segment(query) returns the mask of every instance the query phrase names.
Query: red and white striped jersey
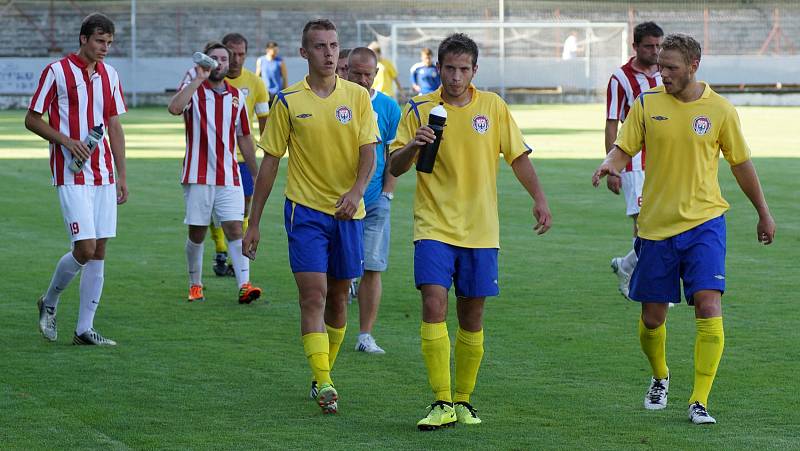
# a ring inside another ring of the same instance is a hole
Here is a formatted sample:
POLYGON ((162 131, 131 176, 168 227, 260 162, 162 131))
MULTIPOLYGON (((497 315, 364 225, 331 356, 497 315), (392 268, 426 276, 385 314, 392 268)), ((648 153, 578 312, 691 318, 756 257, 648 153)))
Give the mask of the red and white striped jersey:
MULTIPOLYGON (((224 186, 240 186, 240 177, 236 154, 236 140, 250 135, 250 122, 246 107, 245 96, 242 91, 230 85, 224 80, 218 91, 213 89, 207 79, 197 88, 184 112, 186 140, 186 150, 181 177, 181 184, 200 184, 224 186)), ((183 89, 197 74, 193 67, 186 75, 179 89, 183 89)))
MULTIPOLYGON (((104 130, 108 130, 109 119, 127 111, 118 74, 113 67, 97 61, 94 73, 90 76, 86 71, 87 64, 74 54, 70 55, 47 66, 42 73, 38 86, 30 102, 29 110, 42 114, 47 113, 49 125, 56 130, 73 139, 84 141, 88 135, 91 128, 97 125, 103 125, 104 130)), ((74 174, 68 167, 72 159, 72 154, 68 149, 55 143, 50 142, 50 165, 54 185, 102 185, 114 183, 114 159, 107 139, 105 135, 80 172, 74 174)))
MULTIPOLYGON (((626 64, 615 70, 610 79, 607 90, 607 120, 615 120, 624 121, 633 103, 642 92, 663 84, 660 72, 656 72, 651 76, 639 71, 632 66, 633 57, 626 64)), ((645 166, 645 148, 625 167, 625 171, 638 170, 643 171, 645 166)))

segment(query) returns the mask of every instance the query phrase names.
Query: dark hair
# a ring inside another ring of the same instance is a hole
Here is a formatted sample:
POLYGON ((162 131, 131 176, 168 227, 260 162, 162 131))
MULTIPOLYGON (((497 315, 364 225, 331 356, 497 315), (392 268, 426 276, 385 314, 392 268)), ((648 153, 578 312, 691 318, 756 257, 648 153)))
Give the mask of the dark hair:
POLYGON ((353 49, 347 48, 342 48, 339 50, 339 54, 338 59, 348 58, 353 49))
POLYGON ((439 45, 437 55, 439 63, 443 63, 445 55, 450 54, 459 55, 464 54, 468 54, 472 56, 472 62, 473 66, 477 65, 477 61, 479 52, 477 45, 474 41, 465 34, 461 33, 454 33, 445 38, 439 45))
POLYGON ((700 61, 701 57, 701 47, 698 41, 697 41, 689 35, 677 33, 666 36, 661 46, 661 50, 675 50, 682 54, 685 61, 688 65, 691 65, 693 61, 700 61))
POLYGON ((115 27, 113 21, 105 15, 101 13, 92 13, 83 19, 80 30, 79 36, 86 36, 88 40, 96 31, 100 31, 101 33, 114 35, 115 31, 115 27))
POLYGON ((370 58, 377 64, 377 56, 375 52, 367 47, 358 47, 353 49, 349 53, 349 58, 348 62, 351 61, 352 57, 357 56, 362 56, 370 58))
POLYGON ((271 49, 279 47, 277 42, 273 41, 269 41, 266 45, 266 49, 271 49))
POLYGON ((222 39, 222 44, 226 46, 229 44, 235 44, 244 43, 245 47, 245 53, 248 47, 248 42, 246 38, 242 34, 234 32, 235 33, 229 33, 225 35, 222 39))
POLYGON ((203 51, 207 56, 212 50, 219 49, 225 49, 228 54, 229 59, 232 58, 232 53, 230 49, 219 41, 209 41, 205 46, 203 51))
POLYGON ((315 30, 336 31, 336 27, 333 22, 327 19, 318 19, 307 22, 303 29, 302 38, 301 44, 304 49, 308 43, 308 39, 307 36, 308 32, 315 30))
POLYGON ((661 37, 665 35, 661 27, 654 22, 650 21, 636 25, 633 31, 633 42, 636 44, 640 43, 644 37, 661 37))

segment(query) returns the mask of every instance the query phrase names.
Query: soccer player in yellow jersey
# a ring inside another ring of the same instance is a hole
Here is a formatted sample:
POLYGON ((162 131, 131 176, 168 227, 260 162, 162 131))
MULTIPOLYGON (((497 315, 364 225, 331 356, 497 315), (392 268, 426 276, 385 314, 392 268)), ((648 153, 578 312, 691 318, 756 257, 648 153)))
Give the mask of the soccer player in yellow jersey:
POLYGON ((397 70, 394 65, 390 60, 382 58, 380 45, 377 41, 373 41, 368 47, 375 52, 378 57, 378 70, 372 88, 385 94, 392 98, 402 95, 403 89, 400 83, 397 70), (395 84, 397 88, 397 93, 395 90, 395 84))
MULTIPOLYGON (((258 118, 259 132, 264 130, 269 108, 269 100, 265 86, 262 79, 244 67, 248 43, 245 37, 238 33, 229 33, 223 37, 222 44, 229 48, 232 56, 230 60, 229 71, 225 79, 229 84, 241 90, 244 94, 249 116, 258 118)), ((213 221, 210 226, 211 236, 214 241, 216 252, 213 269, 217 276, 234 276, 233 268, 228 260, 226 243, 222 229, 213 221)), ((245 208, 243 224, 243 231, 247 230, 250 203, 253 192, 253 178, 237 145, 237 157, 245 199, 245 208)))
POLYGON ((289 244, 289 256, 299 293, 301 332, 305 353, 313 373, 317 401, 324 413, 336 413, 338 394, 333 385, 330 373, 345 334, 350 281, 363 273, 362 219, 365 215, 363 196, 373 170, 379 133, 367 91, 354 83, 340 79, 335 73, 339 49, 335 24, 325 19, 310 21, 304 27, 300 55, 308 61, 309 74, 302 81, 288 87, 277 95, 260 146, 266 153, 257 176, 250 225, 245 237, 243 252, 253 259, 260 239, 259 225, 265 203, 273 186, 281 157, 289 150, 288 175, 284 215, 289 244))
POLYGON ((528 154, 532 151, 526 144, 504 101, 494 93, 477 90, 471 83, 477 70, 478 46, 465 34, 453 34, 442 41, 438 49, 438 68, 443 86, 434 92, 413 98, 404 109, 395 141, 391 145, 390 172, 397 177, 409 170, 417 158, 420 148, 434 141, 434 131, 426 125, 430 110, 441 103, 447 112, 447 121, 432 174, 417 172, 414 206, 414 263, 415 283, 422 296, 421 348, 435 400, 417 426, 422 430, 433 430, 459 423, 476 424, 481 422, 470 402, 484 350, 482 319, 486 296, 497 296, 499 232, 496 178, 501 155, 512 168, 515 175, 534 200, 533 214, 539 234, 545 233, 551 226, 551 215, 546 198, 528 154), (455 348, 455 397, 451 392, 450 369, 450 341, 445 320, 448 308, 448 291, 454 283, 457 300, 458 327, 455 348))
POLYGON ((653 374, 644 402, 645 409, 656 410, 666 408, 670 377, 665 354, 667 306, 669 302, 680 303, 680 282, 688 304, 694 306, 696 322, 694 389, 689 399, 688 417, 695 424, 716 423, 706 410, 708 398, 723 350, 724 342, 721 297, 725 289, 725 268, 726 232, 724 214, 730 206, 722 197, 718 180, 719 153, 726 159, 737 182, 758 213, 757 237, 760 242, 770 245, 775 235, 775 224, 766 202, 734 107, 705 83, 695 80, 702 53, 699 43, 688 35, 674 34, 665 38, 657 59, 664 85, 642 93, 631 109, 612 150, 592 176, 595 188, 603 176, 618 174, 644 144, 647 149, 647 175, 643 189, 643 203, 638 222, 639 228, 635 247, 639 260, 631 278, 630 299, 643 303, 638 332, 641 346, 651 365, 653 374))

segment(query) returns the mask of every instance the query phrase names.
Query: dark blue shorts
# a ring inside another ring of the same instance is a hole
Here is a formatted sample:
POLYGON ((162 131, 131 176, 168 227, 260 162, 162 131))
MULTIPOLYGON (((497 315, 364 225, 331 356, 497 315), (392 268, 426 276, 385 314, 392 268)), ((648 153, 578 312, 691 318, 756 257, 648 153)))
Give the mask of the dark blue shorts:
POLYGON ((254 183, 252 175, 249 170, 245 162, 239 162, 240 178, 245 198, 253 195, 254 191, 254 183))
POLYGON ((312 272, 325 273, 336 279, 351 279, 363 275, 363 226, 361 220, 337 220, 333 216, 304 206, 287 199, 284 207, 285 225, 287 233, 290 264, 293 273, 304 272, 312 272))
POLYGON ((430 284, 444 286, 448 291, 454 282, 456 297, 478 297, 495 296, 499 294, 498 277, 498 248, 467 248, 455 246, 435 240, 420 240, 415 242, 414 257, 414 270, 416 287, 420 289, 422 285, 430 284))
POLYGON ((725 291, 726 226, 724 216, 720 216, 670 238, 658 241, 637 238, 634 247, 639 259, 631 278, 629 298, 641 302, 680 303, 680 286, 682 280, 684 295, 688 304, 693 306, 693 294, 702 290, 710 290, 725 291))

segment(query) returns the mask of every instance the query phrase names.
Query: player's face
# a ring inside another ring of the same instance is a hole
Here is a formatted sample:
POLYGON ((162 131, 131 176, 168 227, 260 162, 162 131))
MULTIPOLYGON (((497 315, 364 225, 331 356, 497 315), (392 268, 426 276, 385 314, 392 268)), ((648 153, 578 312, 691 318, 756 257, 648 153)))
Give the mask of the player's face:
POLYGON ((336 30, 310 30, 307 34, 307 46, 299 50, 302 57, 308 60, 309 72, 325 77, 334 75, 335 74, 339 51, 338 36, 336 30))
POLYGON ((278 55, 279 49, 278 51, 278 47, 272 47, 274 48, 270 48, 266 49, 266 54, 273 58, 278 55))
POLYGON ((649 66, 657 64, 657 57, 660 50, 661 44, 663 41, 663 37, 645 36, 640 43, 633 45, 637 60, 643 64, 649 66))
POLYGON ((424 65, 429 66, 433 65, 432 64, 432 56, 428 54, 424 53, 422 53, 421 56, 421 61, 424 65))
POLYGON ((662 50, 658 55, 658 64, 662 77, 666 92, 670 94, 676 95, 682 92, 690 83, 693 79, 699 65, 698 61, 688 64, 681 53, 676 50, 662 50))
POLYGON ((356 55, 351 59, 348 71, 347 78, 350 81, 358 84, 369 91, 373 84, 377 71, 377 65, 375 60, 370 57, 365 57, 360 55, 356 55))
POLYGON ((444 55, 443 60, 438 62, 437 67, 440 74, 443 89, 449 97, 456 98, 463 96, 467 90, 477 70, 478 65, 473 65, 473 56, 468 53, 456 54, 448 53, 444 55))
POLYGON ((349 68, 348 63, 348 57, 342 57, 344 58, 339 58, 337 64, 336 68, 336 72, 339 77, 344 79, 348 79, 348 72, 349 68))
POLYGON ((80 53, 91 62, 102 61, 107 54, 113 41, 113 35, 96 30, 91 36, 80 36, 81 48, 80 53))
POLYGON ((226 46, 231 50, 231 58, 229 64, 228 77, 232 78, 236 78, 240 75, 246 56, 246 50, 244 41, 239 43, 230 43, 226 46))
POLYGON ((210 51, 208 55, 210 57, 218 62, 218 68, 212 71, 208 78, 214 82, 218 82, 223 81, 229 70, 229 56, 226 50, 221 48, 217 48, 210 51))

